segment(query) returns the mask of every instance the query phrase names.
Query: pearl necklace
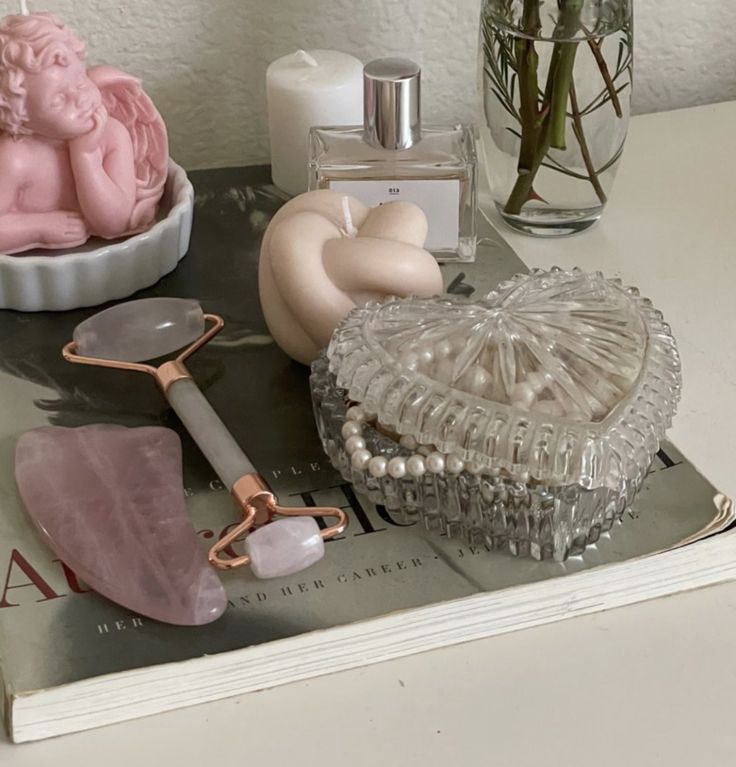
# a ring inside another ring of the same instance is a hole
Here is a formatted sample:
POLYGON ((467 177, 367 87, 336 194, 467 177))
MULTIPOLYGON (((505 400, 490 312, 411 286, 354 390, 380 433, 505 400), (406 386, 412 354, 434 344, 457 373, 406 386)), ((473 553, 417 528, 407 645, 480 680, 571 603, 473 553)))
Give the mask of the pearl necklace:
POLYGON ((446 454, 425 446, 419 446, 413 437, 407 435, 400 437, 399 444, 404 448, 418 451, 410 456, 396 456, 390 459, 382 455, 374 455, 367 449, 365 440, 362 435, 364 426, 368 419, 363 409, 358 406, 351 406, 346 413, 346 419, 341 430, 345 450, 350 457, 352 467, 357 470, 367 470, 374 478, 381 478, 388 475, 397 480, 407 475, 418 478, 428 473, 439 474, 445 472, 452 474, 459 474, 464 470, 472 474, 478 474, 482 471, 480 465, 471 461, 464 461, 454 453, 446 454))

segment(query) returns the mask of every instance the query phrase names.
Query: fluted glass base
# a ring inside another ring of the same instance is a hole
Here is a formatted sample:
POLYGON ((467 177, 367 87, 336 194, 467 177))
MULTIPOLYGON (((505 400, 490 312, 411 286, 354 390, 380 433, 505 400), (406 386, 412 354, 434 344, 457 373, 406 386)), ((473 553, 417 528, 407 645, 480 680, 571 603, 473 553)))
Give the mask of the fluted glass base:
MULTIPOLYGON (((465 470, 456 475, 427 473, 420 477, 406 475, 398 480, 388 475, 377 479, 366 470, 354 469, 340 434, 347 412, 346 392, 337 388, 324 356, 312 365, 311 385, 316 421, 323 446, 332 463, 347 481, 372 501, 383 506, 406 521, 419 518, 428 530, 442 533, 472 545, 483 545, 519 556, 563 561, 569 556, 579 554, 619 519, 633 500, 641 484, 641 477, 625 480, 617 487, 588 490, 576 484, 553 486, 532 481, 525 483, 497 474, 485 473, 473 474, 465 470)), ((362 435, 371 454, 388 457, 410 455, 413 451, 403 448, 388 436, 367 425, 362 435)))

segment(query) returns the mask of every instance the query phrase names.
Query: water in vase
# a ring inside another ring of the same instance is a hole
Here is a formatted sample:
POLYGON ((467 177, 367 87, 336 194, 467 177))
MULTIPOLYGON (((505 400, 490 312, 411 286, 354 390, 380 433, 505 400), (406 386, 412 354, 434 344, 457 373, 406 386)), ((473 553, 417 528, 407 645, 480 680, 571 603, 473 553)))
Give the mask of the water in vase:
POLYGON ((629 118, 632 81, 632 26, 629 0, 557 0, 485 0, 481 20, 481 51, 484 116, 481 127, 481 164, 496 207, 507 224, 530 235, 568 235, 586 229, 599 218, 608 199, 624 145, 629 118))

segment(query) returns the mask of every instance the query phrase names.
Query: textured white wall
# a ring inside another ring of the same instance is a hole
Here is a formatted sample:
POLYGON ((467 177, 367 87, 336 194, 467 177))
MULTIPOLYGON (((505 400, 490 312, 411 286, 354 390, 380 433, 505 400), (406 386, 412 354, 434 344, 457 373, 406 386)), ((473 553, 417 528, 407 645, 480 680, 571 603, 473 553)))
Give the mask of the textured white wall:
MULTIPOLYGON (((268 161, 268 144, 264 84, 265 69, 270 61, 297 48, 338 48, 366 60, 382 55, 408 54, 424 67, 424 117, 434 121, 474 119, 477 25, 481 0, 46 0, 28 0, 33 10, 50 10, 72 25, 88 43, 91 62, 114 64, 142 78, 168 123, 173 155, 188 168, 268 161)), ((635 111, 646 112, 736 98, 736 45, 732 37, 736 24, 736 3, 699 0, 635 0, 635 111)), ((16 0, 0 0, 0 12, 18 8, 16 0)))

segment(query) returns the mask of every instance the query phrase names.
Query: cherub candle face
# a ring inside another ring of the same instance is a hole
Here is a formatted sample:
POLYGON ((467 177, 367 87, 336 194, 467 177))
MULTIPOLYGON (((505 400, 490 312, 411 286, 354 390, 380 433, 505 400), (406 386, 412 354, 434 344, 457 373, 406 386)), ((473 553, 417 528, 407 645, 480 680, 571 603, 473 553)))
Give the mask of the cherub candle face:
POLYGON ((101 92, 88 76, 86 68, 75 52, 68 47, 60 46, 55 53, 58 63, 36 73, 27 73, 24 78, 26 119, 25 127, 30 134, 59 141, 70 141, 92 131, 96 123, 106 121, 106 116, 102 108, 101 92))
POLYGON ((91 236, 114 238, 145 230, 153 222, 167 175, 168 145, 164 122, 135 78, 108 67, 86 68, 84 44, 51 14, 38 13, 25 16, 8 16, 0 22, 0 175, 4 181, 0 190, 0 253, 15 253, 34 248, 70 249, 82 244, 91 236))

